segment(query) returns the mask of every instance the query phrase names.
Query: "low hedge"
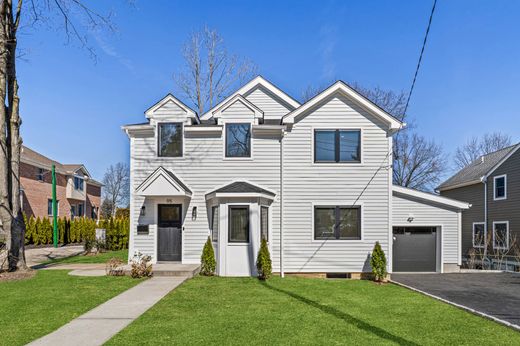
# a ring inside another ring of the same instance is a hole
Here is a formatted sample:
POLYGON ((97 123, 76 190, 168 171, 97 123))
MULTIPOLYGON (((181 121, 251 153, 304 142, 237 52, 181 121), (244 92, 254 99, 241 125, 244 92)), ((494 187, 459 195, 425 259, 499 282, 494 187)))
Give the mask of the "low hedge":
MULTIPOLYGON (((99 223, 92 219, 81 217, 77 217, 71 220, 64 217, 58 219, 59 244, 80 243, 95 239, 95 228, 106 228, 106 241, 108 250, 119 250, 128 248, 129 234, 129 218, 112 218, 105 220, 100 220, 99 223)), ((37 218, 31 217, 27 218, 24 214, 26 227, 25 238, 25 245, 44 245, 53 243, 53 227, 51 218, 37 218)))

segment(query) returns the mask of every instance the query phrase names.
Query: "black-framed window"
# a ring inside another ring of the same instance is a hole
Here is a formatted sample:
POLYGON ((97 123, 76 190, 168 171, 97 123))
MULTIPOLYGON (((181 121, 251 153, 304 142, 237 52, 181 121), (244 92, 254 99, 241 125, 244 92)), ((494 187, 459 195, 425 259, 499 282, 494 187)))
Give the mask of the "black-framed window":
POLYGON ((249 206, 229 206, 228 213, 229 213, 228 218, 229 222, 228 229, 228 241, 231 243, 249 243, 250 236, 249 233, 249 206))
POLYGON ((314 211, 314 240, 326 240, 330 239, 343 240, 357 240, 361 239, 361 206, 315 206, 314 211))
POLYGON ((42 168, 38 168, 37 171, 37 180, 39 181, 43 181, 44 179, 44 169, 42 168))
POLYGON ((77 205, 77 216, 79 217, 83 217, 84 215, 84 205, 81 203, 77 205))
POLYGON ((504 174, 503 176, 499 176, 494 178, 494 199, 505 199, 507 194, 506 189, 506 177, 504 174))
POLYGON ((71 212, 71 219, 75 219, 73 218, 77 216, 76 205, 71 205, 70 214, 71 212))
POLYGON ((486 241, 486 236, 485 223, 479 223, 473 223, 472 237, 472 241, 473 247, 478 248, 480 248, 485 247, 486 241))
POLYGON ((80 177, 74 176, 74 189, 76 190, 83 191, 84 189, 84 179, 80 177))
POLYGON ((361 162, 361 130, 346 130, 332 129, 330 130, 314 130, 314 161, 318 163, 337 162, 348 162, 357 163, 361 162))
MULTIPOLYGON (((52 199, 48 199, 48 216, 53 216, 52 199)), ((59 200, 57 200, 57 214, 59 214, 59 200)))
POLYGON ((236 157, 238 158, 251 157, 251 123, 226 123, 225 157, 236 157))
POLYGON ((183 153, 183 123, 158 123, 158 156, 163 157, 182 157, 183 153))
POLYGON ((211 210, 211 218, 212 222, 211 226, 212 236, 212 241, 214 242, 218 242, 219 221, 219 207, 217 206, 213 206, 211 210))
POLYGON ((269 241, 269 234, 268 236, 269 230, 269 208, 266 206, 261 206, 260 221, 260 227, 261 239, 266 239, 264 240, 269 241))
POLYGON ((97 219, 98 209, 99 208, 92 205, 91 208, 91 218, 93 219, 97 219))

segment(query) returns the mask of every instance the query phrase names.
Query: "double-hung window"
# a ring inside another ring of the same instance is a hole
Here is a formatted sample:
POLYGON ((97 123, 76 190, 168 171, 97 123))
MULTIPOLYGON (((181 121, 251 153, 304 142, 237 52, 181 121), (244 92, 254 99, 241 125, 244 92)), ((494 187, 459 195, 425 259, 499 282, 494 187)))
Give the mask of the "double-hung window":
MULTIPOLYGON (((53 216, 52 199, 48 199, 48 216, 53 216)), ((59 215, 59 200, 57 200, 57 215, 59 215)))
POLYGON ((83 179, 79 177, 75 176, 74 179, 74 189, 76 190, 83 191, 84 189, 84 179, 83 179))
POLYGON ((487 236, 484 222, 475 222, 474 224, 473 222, 472 239, 473 247, 476 248, 484 248, 487 242, 486 237, 487 236))
POLYGON ((260 227, 261 239, 266 239, 264 240, 269 241, 268 233, 269 229, 269 215, 268 217, 269 212, 269 208, 266 206, 261 206, 260 223, 260 227))
POLYGON ((225 147, 225 158, 247 158, 251 157, 251 123, 227 123, 225 126, 226 130, 225 147))
POLYGON ((501 175, 499 176, 495 176, 494 179, 494 200, 499 200, 506 199, 507 197, 507 176, 505 175, 501 175))
POLYGON ((211 227, 212 235, 212 241, 214 242, 218 242, 219 221, 219 206, 213 206, 211 210, 211 217, 212 223, 211 227))
POLYGON ((314 240, 357 240, 361 239, 361 206, 314 206, 314 240))
POLYGON ((493 249, 509 249, 509 221, 494 221, 493 224, 493 249))
POLYGON ((361 130, 318 129, 314 131, 314 162, 319 163, 361 163, 361 130))
POLYGON ((183 127, 182 123, 158 123, 158 156, 163 157, 183 157, 183 127))

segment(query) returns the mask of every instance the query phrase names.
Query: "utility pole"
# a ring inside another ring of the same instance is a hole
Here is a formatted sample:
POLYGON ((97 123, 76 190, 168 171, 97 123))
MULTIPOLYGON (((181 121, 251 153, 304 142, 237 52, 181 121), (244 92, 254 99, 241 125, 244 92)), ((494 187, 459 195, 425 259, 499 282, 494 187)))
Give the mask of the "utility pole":
POLYGON ((54 247, 57 248, 58 246, 58 235, 57 214, 57 210, 56 189, 56 180, 55 165, 52 165, 52 201, 53 223, 53 239, 54 247))

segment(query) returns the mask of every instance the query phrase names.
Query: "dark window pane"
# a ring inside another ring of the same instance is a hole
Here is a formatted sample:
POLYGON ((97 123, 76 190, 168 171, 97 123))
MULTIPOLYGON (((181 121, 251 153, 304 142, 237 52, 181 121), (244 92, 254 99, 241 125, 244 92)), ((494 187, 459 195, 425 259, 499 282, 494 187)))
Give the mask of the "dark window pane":
POLYGON ((315 131, 314 145, 315 147, 315 162, 335 162, 335 130, 325 131, 321 130, 319 131, 315 131))
POLYGON ((226 157, 250 157, 251 147, 251 141, 250 124, 246 123, 237 123, 233 124, 226 124, 226 157))
POLYGON ((159 156, 166 157, 182 157, 182 142, 183 138, 182 129, 182 124, 178 123, 164 123, 159 125, 159 156))
POLYGON ((267 242, 269 240, 268 235, 268 207, 266 207, 262 206, 261 209, 261 239, 266 239, 267 242))
POLYGON ((485 231, 484 224, 474 224, 473 233, 473 245, 476 247, 483 247, 485 243, 485 231))
POLYGON ((229 242, 249 243, 249 207, 229 207, 229 242))
POLYGON ((53 215, 52 206, 52 199, 49 199, 48 202, 48 214, 49 216, 53 215))
POLYGON ((508 248, 509 241, 508 237, 507 224, 505 223, 497 223, 495 224, 494 225, 494 247, 497 248, 508 248))
POLYGON ((84 213, 83 208, 84 208, 83 204, 78 204, 78 215, 79 217, 83 217, 84 215, 84 213))
POLYGON ((213 208, 212 206, 212 241, 217 242, 218 240, 219 220, 219 208, 218 206, 214 206, 213 208))
POLYGON ((74 177, 74 188, 77 190, 83 191, 83 187, 84 181, 82 178, 78 177, 74 177))
POLYGON ((505 197, 505 177, 501 177, 496 179, 495 180, 495 197, 497 198, 501 198, 505 197))
POLYGON ((339 234, 338 239, 361 239, 360 228, 360 208, 339 208, 339 234))
POLYGON ((335 237, 335 207, 326 208, 320 207, 316 207, 314 212, 315 224, 315 239, 330 239, 335 237))
POLYGON ((339 131, 339 147, 340 151, 339 156, 339 161, 344 162, 360 162, 360 131, 339 131))
POLYGON ((181 205, 159 205, 159 222, 158 220, 159 227, 180 227, 181 223, 181 205))

